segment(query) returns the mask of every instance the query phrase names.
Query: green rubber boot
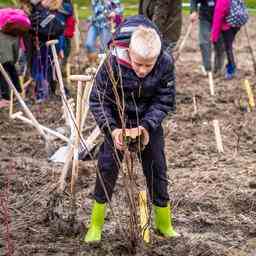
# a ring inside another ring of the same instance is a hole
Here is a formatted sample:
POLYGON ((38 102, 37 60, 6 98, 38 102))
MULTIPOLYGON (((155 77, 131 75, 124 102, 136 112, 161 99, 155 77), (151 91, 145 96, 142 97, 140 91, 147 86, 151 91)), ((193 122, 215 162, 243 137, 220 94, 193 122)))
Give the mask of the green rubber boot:
POLYGON ((155 227, 163 236, 168 238, 172 237, 176 237, 179 236, 172 226, 171 219, 171 213, 170 204, 169 204, 165 207, 159 207, 155 205, 153 205, 155 220, 155 227))
POLYGON ((88 230, 84 240, 87 243, 92 242, 96 242, 101 240, 101 235, 104 222, 105 215, 106 209, 106 203, 102 204, 95 201, 94 202, 93 208, 92 210, 91 221, 90 225, 89 230, 88 230))

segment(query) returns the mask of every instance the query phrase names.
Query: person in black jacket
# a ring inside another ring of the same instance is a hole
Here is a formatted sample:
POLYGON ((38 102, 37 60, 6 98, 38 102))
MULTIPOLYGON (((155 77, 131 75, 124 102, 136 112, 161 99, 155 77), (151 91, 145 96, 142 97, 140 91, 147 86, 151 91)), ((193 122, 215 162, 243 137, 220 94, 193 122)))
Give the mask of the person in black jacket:
POLYGON ((95 199, 92 214, 90 227, 85 238, 85 242, 100 241, 105 214, 107 198, 111 198, 118 175, 120 161, 122 161, 125 144, 123 140, 123 128, 129 130, 135 127, 142 135, 142 143, 145 148, 141 153, 142 165, 155 215, 155 226, 163 236, 172 237, 177 235, 171 224, 171 216, 169 198, 167 188, 167 169, 164 148, 164 142, 162 122, 169 112, 175 110, 175 86, 174 63, 170 55, 162 50, 162 44, 156 26, 150 21, 141 15, 128 18, 118 29, 110 47, 110 55, 97 73, 90 97, 90 109, 98 125, 105 135, 105 140, 100 149, 98 160, 99 172, 97 176, 94 195, 95 199), (121 109, 125 112, 120 116, 121 109))
MULTIPOLYGON (((3 32, 4 31, 0 31, 0 62, 12 81, 18 92, 22 91, 17 71, 15 65, 18 59, 19 45, 19 36, 17 35, 13 35, 18 32, 15 29, 15 33, 8 34, 3 32)), ((0 71, 0 108, 9 106, 10 94, 10 90, 7 82, 4 77, 2 73, 0 71)))
POLYGON ((212 24, 215 5, 215 0, 190 0, 190 4, 191 12, 190 18, 191 22, 195 22, 199 19, 199 44, 201 52, 203 65, 203 69, 204 73, 212 71, 216 74, 221 74, 223 69, 224 61, 224 48, 222 36, 214 46, 214 65, 212 68, 211 58, 212 54, 211 33, 212 24), (200 4, 200 7, 197 6, 200 4))
POLYGON ((182 22, 182 0, 140 0, 139 7, 139 14, 141 14, 153 21, 157 26, 161 33, 163 38, 163 43, 165 48, 169 53, 175 47, 179 39, 181 34, 182 22))

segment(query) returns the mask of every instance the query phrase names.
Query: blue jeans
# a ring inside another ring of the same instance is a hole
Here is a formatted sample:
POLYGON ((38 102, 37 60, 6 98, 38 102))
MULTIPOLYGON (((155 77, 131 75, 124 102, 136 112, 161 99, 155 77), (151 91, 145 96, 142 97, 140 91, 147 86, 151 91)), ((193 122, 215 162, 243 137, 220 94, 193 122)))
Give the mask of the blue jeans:
POLYGON ((96 46, 96 42, 98 35, 100 38, 100 52, 103 53, 107 47, 108 42, 109 42, 112 37, 112 35, 109 28, 103 27, 105 28, 99 28, 94 25, 90 25, 85 43, 85 47, 89 53, 95 52, 97 51, 96 46))
POLYGON ((49 94, 49 86, 51 83, 53 79, 53 72, 51 63, 52 55, 49 47, 47 47, 44 43, 40 48, 40 52, 36 51, 32 58, 32 69, 31 74, 32 72, 32 78, 35 80, 36 84, 36 100, 45 100, 48 98, 49 94))
MULTIPOLYGON (((199 23, 199 43, 202 57, 203 65, 206 71, 211 71, 212 69, 211 57, 212 55, 212 45, 210 39, 212 23, 206 19, 200 18, 199 23)), ((215 54, 213 71, 215 72, 222 69, 222 68, 224 61, 224 47, 223 40, 222 36, 221 36, 217 43, 214 44, 214 49, 213 49, 215 54)))

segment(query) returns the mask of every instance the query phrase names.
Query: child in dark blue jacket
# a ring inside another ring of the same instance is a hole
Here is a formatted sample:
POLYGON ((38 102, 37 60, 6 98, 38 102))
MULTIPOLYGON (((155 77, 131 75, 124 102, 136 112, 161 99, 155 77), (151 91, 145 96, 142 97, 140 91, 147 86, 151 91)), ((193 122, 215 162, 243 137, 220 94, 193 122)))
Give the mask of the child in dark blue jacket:
POLYGON ((128 129, 135 128, 142 134, 142 142, 145 147, 141 154, 142 165, 153 207, 155 216, 155 226, 164 237, 173 237, 177 235, 171 224, 171 215, 169 199, 167 188, 168 183, 166 173, 167 169, 164 151, 164 142, 162 122, 169 112, 175 110, 175 84, 174 63, 172 58, 162 50, 162 43, 157 29, 151 21, 142 16, 133 16, 124 21, 118 29, 110 47, 110 54, 99 70, 90 97, 90 108, 98 125, 105 135, 105 140, 100 149, 98 161, 99 172, 97 176, 94 195, 95 199, 92 214, 90 227, 85 237, 85 242, 101 241, 101 234, 104 222, 107 198, 111 199, 113 191, 118 175, 120 159, 122 162, 124 150, 123 132, 122 128, 128 129), (120 105, 123 111, 123 118, 120 118, 120 105), (103 187, 101 181, 105 182, 103 187))

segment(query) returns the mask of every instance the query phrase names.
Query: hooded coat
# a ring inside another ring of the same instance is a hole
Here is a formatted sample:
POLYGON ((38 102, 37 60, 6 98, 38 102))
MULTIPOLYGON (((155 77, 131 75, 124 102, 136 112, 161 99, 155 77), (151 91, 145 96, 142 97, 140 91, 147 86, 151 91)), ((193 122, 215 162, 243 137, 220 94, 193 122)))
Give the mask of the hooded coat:
POLYGON ((129 58, 127 52, 130 37, 133 30, 140 25, 153 28, 158 32, 158 28, 150 21, 141 15, 130 17, 118 28, 113 40, 110 54, 97 73, 90 97, 90 108, 98 125, 105 134, 110 132, 117 128, 122 127, 120 117, 118 111, 118 103, 114 88, 116 87, 120 104, 124 104, 124 116, 126 128, 136 127, 140 125, 146 128, 149 132, 157 130, 163 120, 169 112, 175 110, 175 84, 174 63, 169 54, 162 50, 152 71, 145 78, 139 78, 135 73, 129 64, 129 58))

